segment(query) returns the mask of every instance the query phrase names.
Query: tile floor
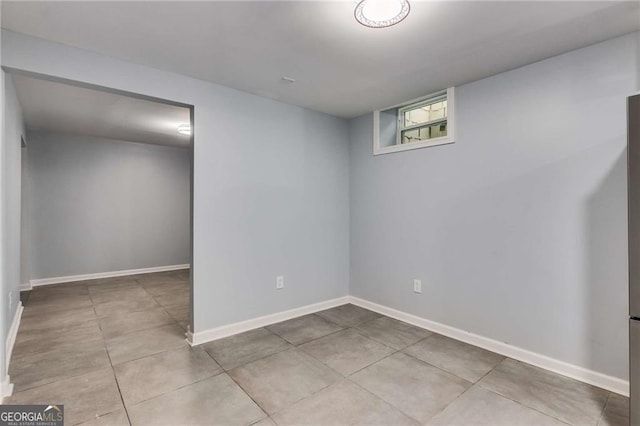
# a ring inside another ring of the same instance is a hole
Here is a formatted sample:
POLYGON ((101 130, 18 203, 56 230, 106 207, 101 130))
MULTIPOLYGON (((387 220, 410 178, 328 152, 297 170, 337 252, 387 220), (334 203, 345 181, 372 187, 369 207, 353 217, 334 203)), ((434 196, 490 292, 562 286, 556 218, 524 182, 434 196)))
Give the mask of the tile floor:
POLYGON ((16 390, 8 403, 64 403, 67 425, 461 425, 628 425, 628 402, 626 398, 406 324, 352 305, 345 305, 191 348, 184 341, 188 313, 187 271, 180 271, 47 286, 36 289, 24 297, 25 308, 9 371, 16 390))

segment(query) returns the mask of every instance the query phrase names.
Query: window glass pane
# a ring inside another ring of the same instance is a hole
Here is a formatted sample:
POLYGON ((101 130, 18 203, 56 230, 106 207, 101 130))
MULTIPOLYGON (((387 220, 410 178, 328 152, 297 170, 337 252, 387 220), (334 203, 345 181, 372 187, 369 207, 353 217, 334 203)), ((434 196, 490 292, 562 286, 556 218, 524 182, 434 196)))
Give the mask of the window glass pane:
POLYGON ((401 144, 412 143, 418 142, 435 138, 442 137, 447 135, 447 122, 443 123, 438 123, 428 126, 421 127, 409 130, 402 131, 401 144))
POLYGON ((427 104, 404 112, 404 127, 407 127, 439 119, 443 119, 447 117, 447 100, 446 99, 427 104))

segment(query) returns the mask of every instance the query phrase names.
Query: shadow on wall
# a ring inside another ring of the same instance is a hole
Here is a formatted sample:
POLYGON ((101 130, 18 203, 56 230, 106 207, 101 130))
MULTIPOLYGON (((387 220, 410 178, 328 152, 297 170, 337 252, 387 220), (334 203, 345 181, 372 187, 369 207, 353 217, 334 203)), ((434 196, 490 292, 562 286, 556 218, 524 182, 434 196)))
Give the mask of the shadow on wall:
MULTIPOLYGON (((582 331, 584 340, 584 347, 587 351, 585 365, 598 371, 608 363, 618 366, 617 376, 625 380, 628 376, 628 280, 627 225, 627 151, 625 146, 610 166, 604 166, 605 171, 601 181, 586 200, 585 211, 585 242, 586 282, 588 286, 585 292, 585 327, 582 331), (611 346, 611 341, 620 342, 620 345, 611 346)), ((610 161, 607 157, 599 162, 610 161)), ((605 411, 605 416, 611 414, 605 411)))

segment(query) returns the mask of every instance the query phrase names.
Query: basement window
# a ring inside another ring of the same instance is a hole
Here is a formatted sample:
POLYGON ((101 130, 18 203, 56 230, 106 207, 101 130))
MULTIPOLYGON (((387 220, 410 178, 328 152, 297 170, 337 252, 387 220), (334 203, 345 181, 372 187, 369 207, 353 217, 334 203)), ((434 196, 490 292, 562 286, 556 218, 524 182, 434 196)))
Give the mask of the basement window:
POLYGON ((374 111, 374 155, 396 152, 419 148, 453 143, 453 120, 454 88, 450 88, 416 100, 382 110, 374 111))

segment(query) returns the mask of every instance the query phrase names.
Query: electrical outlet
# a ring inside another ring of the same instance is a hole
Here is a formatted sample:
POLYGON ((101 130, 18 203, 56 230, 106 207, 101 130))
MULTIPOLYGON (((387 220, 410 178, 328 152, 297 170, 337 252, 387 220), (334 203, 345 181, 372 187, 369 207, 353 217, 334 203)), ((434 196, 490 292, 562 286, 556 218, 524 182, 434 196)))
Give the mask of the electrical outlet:
POLYGON ((422 293, 422 285, 421 280, 417 279, 414 279, 413 282, 413 291, 416 293, 422 293))
POLYGON ((284 287, 284 276, 277 276, 276 279, 276 289, 283 289, 284 287))

